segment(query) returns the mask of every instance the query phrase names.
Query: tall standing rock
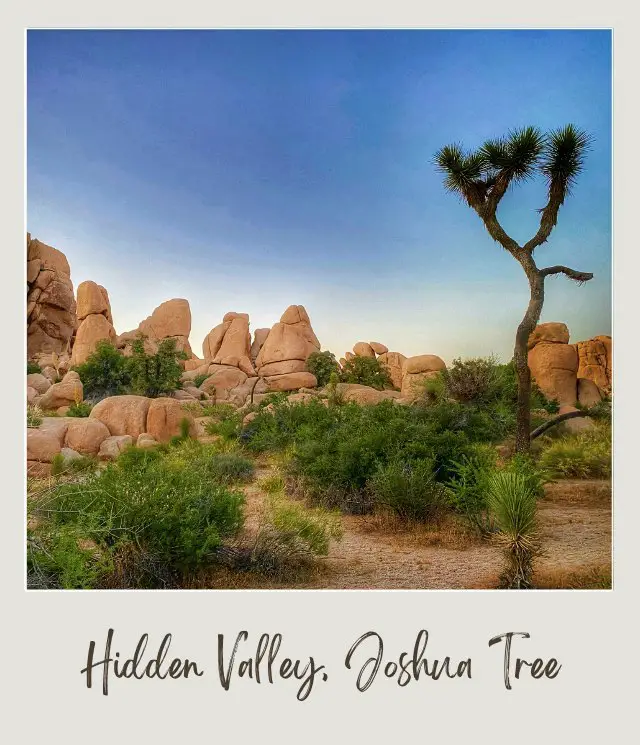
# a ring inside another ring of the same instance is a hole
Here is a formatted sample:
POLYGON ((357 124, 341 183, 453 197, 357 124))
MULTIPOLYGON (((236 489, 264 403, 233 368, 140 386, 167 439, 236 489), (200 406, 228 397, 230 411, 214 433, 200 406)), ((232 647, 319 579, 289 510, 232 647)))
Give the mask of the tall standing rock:
POLYGON ((404 362, 407 358, 403 354, 396 352, 384 352, 378 358, 379 362, 388 372, 394 387, 400 389, 402 385, 402 379, 403 375, 402 370, 404 362))
POLYGON ((603 335, 584 341, 577 342, 576 346, 578 357, 578 378, 590 380, 602 391, 607 394, 611 393, 613 380, 612 359, 612 337, 603 335))
POLYGON ((116 333, 112 323, 112 317, 108 294, 105 288, 91 281, 84 281, 77 288, 77 316, 80 323, 73 342, 71 365, 78 365, 84 363, 95 350, 98 342, 104 340, 114 343, 116 339, 116 333))
POLYGON ((27 359, 36 359, 39 354, 48 353, 65 354, 69 352, 70 342, 76 327, 76 306, 68 261, 62 252, 35 239, 27 232, 27 359))

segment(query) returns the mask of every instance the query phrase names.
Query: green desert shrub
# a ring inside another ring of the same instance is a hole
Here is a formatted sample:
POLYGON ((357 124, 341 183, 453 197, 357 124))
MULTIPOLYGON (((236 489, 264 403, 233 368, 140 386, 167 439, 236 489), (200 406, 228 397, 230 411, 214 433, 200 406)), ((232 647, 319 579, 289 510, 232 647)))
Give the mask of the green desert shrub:
POLYGON ((176 341, 172 338, 165 338, 159 342, 156 354, 147 354, 144 345, 145 339, 144 335, 139 335, 136 339, 131 342, 131 355, 127 360, 127 369, 130 380, 130 387, 132 393, 149 397, 157 397, 166 395, 180 388, 182 384, 180 379, 183 371, 179 360, 186 359, 186 353, 176 351, 176 341))
POLYGON ((107 340, 97 342, 95 351, 90 355, 84 363, 74 368, 82 381, 85 399, 96 402, 102 398, 127 393, 130 385, 130 376, 127 365, 127 358, 107 340))
POLYGON ((268 500, 264 517, 251 553, 250 566, 253 570, 280 579, 296 579, 313 565, 315 558, 328 555, 331 540, 339 540, 342 536, 342 527, 339 514, 320 508, 309 508, 298 502, 290 501, 283 497, 273 496, 268 500))
POLYGON ((41 367, 36 363, 34 362, 27 361, 26 370, 26 374, 28 375, 30 374, 41 373, 42 371, 41 367))
POLYGON ((42 423, 44 414, 41 408, 36 405, 28 404, 26 411, 26 420, 28 428, 35 428, 39 427, 42 423))
POLYGON ((227 483, 236 483, 249 481, 253 476, 255 471, 255 467, 252 461, 238 453, 218 453, 212 456, 212 466, 213 472, 220 481, 227 483))
POLYGON ((355 356, 347 361, 340 373, 341 382, 364 385, 372 387, 378 390, 391 389, 393 385, 387 370, 376 358, 368 357, 355 356))
MULTIPOLYGON (((106 557, 113 557, 123 542, 135 542, 164 572, 177 577, 210 563, 222 541, 235 535, 243 523, 243 494, 232 490, 215 478, 209 450, 190 440, 182 446, 168 450, 131 448, 99 473, 88 474, 81 482, 58 482, 33 508, 35 514, 40 516, 48 531, 41 534, 40 548, 31 557, 31 562, 42 563, 51 541, 62 531, 67 530, 95 544, 97 552, 106 557)), ((65 567, 48 565, 48 572, 56 575, 60 584, 64 587, 65 567)), ((94 586, 109 582, 109 577, 102 577, 94 586)))
POLYGON ((204 382, 204 381, 208 379, 209 375, 207 374, 199 374, 193 379, 193 383, 198 389, 204 382))
POLYGON ((498 366, 494 357, 486 358, 471 358, 463 360, 459 358, 454 359, 451 365, 439 374, 442 379, 445 395, 461 403, 475 402, 476 403, 488 401, 498 397, 498 385, 499 379, 498 366))
POLYGON ((239 412, 230 404, 214 404, 204 407, 203 415, 211 417, 210 421, 205 426, 205 430, 207 434, 220 436, 224 441, 236 441, 241 435, 243 414, 239 412))
POLYGON ((340 367, 336 359, 334 354, 329 351, 324 351, 320 352, 314 352, 307 358, 306 363, 307 370, 315 376, 318 382, 318 386, 323 387, 328 384, 332 373, 339 373, 340 367))
POLYGON ((539 463, 549 478, 610 478, 612 469, 611 452, 611 428, 605 424, 600 424, 592 429, 575 434, 562 436, 558 439, 550 440, 541 453, 539 463))
POLYGON ((496 542, 502 547, 505 560, 505 564, 500 583, 501 587, 509 589, 526 589, 531 587, 534 560, 539 551, 536 513, 537 509, 537 496, 523 474, 505 471, 495 472, 489 479, 487 486, 487 503, 496 527, 496 542))
POLYGON ((393 461, 384 466, 380 466, 369 482, 369 489, 376 506, 390 511, 406 519, 426 521, 438 518, 447 506, 446 488, 434 478, 433 461, 428 459, 419 459, 409 462, 393 461))
POLYGON ((85 418, 89 416, 91 412, 92 408, 91 404, 85 401, 81 401, 76 403, 74 402, 69 408, 65 416, 85 418))

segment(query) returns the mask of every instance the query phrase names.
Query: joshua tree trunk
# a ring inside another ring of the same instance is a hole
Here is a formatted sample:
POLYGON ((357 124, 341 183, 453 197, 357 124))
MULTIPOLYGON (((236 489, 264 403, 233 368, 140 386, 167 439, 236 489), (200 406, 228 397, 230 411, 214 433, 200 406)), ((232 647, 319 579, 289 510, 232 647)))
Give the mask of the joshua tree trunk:
POLYGON ((537 268, 531 256, 524 256, 518 259, 523 267, 528 278, 530 290, 530 298, 527 310, 517 330, 514 351, 514 361, 518 383, 518 389, 516 419, 516 437, 515 448, 518 453, 528 452, 530 447, 530 409, 531 375, 528 363, 528 341, 540 318, 544 300, 544 278, 537 268))

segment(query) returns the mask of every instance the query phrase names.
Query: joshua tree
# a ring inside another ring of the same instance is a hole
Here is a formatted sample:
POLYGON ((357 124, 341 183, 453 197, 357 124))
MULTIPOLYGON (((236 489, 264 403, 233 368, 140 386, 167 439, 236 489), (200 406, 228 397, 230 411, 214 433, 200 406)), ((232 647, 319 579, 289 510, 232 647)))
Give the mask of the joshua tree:
POLYGON ((530 298, 527 310, 517 330, 514 351, 514 359, 518 380, 516 451, 525 453, 530 447, 530 399, 531 379, 528 363, 528 339, 539 320, 544 300, 544 285, 546 277, 562 274, 581 284, 593 278, 593 274, 574 270, 561 265, 538 268, 533 255, 536 248, 546 242, 556 224, 559 210, 583 166, 584 156, 590 141, 589 135, 570 124, 562 128, 545 134, 533 126, 511 132, 504 138, 486 141, 476 152, 466 152, 457 144, 445 146, 435 156, 437 168, 445 174, 445 188, 458 194, 478 213, 491 237, 513 256, 524 269, 530 288, 530 298), (497 218, 498 205, 511 185, 532 177, 537 174, 543 175, 547 183, 547 204, 540 211, 540 223, 536 234, 521 246, 507 234, 497 218))

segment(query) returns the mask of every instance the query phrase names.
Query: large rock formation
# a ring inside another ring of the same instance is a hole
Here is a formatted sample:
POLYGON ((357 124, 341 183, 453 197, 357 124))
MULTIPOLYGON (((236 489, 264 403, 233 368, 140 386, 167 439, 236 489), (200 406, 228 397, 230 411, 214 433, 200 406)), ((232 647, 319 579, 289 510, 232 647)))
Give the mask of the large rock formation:
POLYGON ((157 351, 159 342, 167 338, 173 338, 176 342, 176 349, 187 353, 188 357, 193 357, 188 338, 191 330, 191 313, 189 304, 186 299, 171 299, 160 304, 150 316, 142 321, 136 329, 120 334, 117 338, 117 347, 127 352, 129 343, 140 334, 146 335, 145 348, 148 353, 153 354, 157 351))
POLYGON ((76 327, 76 306, 68 261, 63 253, 33 238, 27 232, 27 359, 36 360, 41 353, 68 354, 71 340, 76 327))
POLYGON ((91 281, 84 281, 77 288, 77 316, 79 324, 73 343, 71 362, 72 366, 83 364, 95 350, 98 341, 105 340, 115 343, 116 339, 116 333, 112 323, 111 309, 107 292, 105 288, 91 281))
POLYGON ((293 305, 287 308, 279 322, 272 327, 257 356, 255 364, 259 376, 264 377, 270 390, 276 391, 293 390, 302 387, 315 387, 317 382, 314 376, 305 370, 305 363, 309 355, 320 350, 320 343, 312 329, 309 317, 303 306, 293 305))
POLYGON ((548 398, 557 400, 561 407, 574 406, 578 401, 585 406, 592 405, 611 392, 612 376, 612 345, 610 336, 600 336, 573 344, 569 344, 569 330, 564 323, 546 323, 538 325, 530 337, 528 345, 529 349, 528 360, 532 375, 539 387, 548 398))

